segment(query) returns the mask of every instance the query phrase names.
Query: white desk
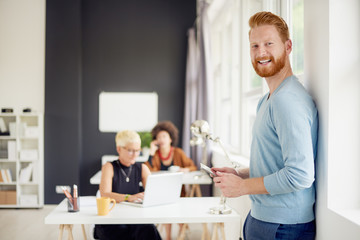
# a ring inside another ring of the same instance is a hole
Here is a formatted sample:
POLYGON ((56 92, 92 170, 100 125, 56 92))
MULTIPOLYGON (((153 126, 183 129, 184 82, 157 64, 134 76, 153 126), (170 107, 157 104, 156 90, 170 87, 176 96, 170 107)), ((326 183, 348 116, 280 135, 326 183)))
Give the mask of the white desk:
MULTIPOLYGON (((208 184, 212 184, 212 179, 207 174, 200 171, 191 171, 193 172, 184 173, 183 176, 183 184, 197 184, 201 185, 203 184, 207 185, 208 184)), ((101 170, 94 175, 90 178, 90 183, 96 185, 100 184, 101 178, 101 170)), ((169 171, 160 171, 158 172, 152 172, 152 174, 160 174, 169 171)))
MULTIPOLYGON (((181 198, 177 203, 173 204, 143 208, 135 207, 123 204, 116 204, 116 207, 106 216, 97 216, 96 197, 86 197, 87 202, 93 201, 93 204, 89 204, 85 207, 82 203, 86 203, 81 197, 80 199, 80 212, 72 213, 67 212, 67 201, 65 199, 51 212, 45 217, 45 224, 59 224, 66 227, 67 225, 71 234, 72 224, 141 224, 172 223, 236 223, 236 225, 240 227, 240 216, 234 209, 231 214, 221 215, 214 215, 209 213, 209 209, 212 207, 217 206, 220 200, 218 197, 192 197, 181 198)), ((237 236, 231 236, 231 239, 239 239, 240 235, 240 230, 237 236)), ((62 238, 62 230, 65 229, 60 227, 60 235, 62 238)))
MULTIPOLYGON (((201 192, 200 185, 208 185, 212 184, 212 180, 209 175, 200 171, 191 171, 193 172, 184 173, 183 176, 183 180, 182 180, 184 185, 190 185, 190 191, 187 192, 187 197, 191 197, 195 196, 200 197, 202 196, 201 192)), ((90 183, 93 184, 100 184, 101 178, 101 171, 100 169, 95 175, 90 178, 90 183)), ((160 171, 158 172, 152 172, 152 174, 160 174, 169 171, 160 171)))

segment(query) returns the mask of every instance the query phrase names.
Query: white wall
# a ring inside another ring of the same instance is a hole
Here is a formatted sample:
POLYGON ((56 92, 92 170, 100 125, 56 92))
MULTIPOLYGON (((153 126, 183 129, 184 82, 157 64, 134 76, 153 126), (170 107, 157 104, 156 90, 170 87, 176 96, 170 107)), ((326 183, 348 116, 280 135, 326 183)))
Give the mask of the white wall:
POLYGON ((30 107, 39 112, 44 112, 44 97, 45 41, 45 0, 0 0, 0 108, 7 107, 11 107, 17 112, 21 112, 23 108, 30 107))
POLYGON ((317 165, 317 204, 316 208, 317 220, 317 239, 323 240, 342 239, 360 239, 360 197, 359 184, 360 156, 359 152, 360 138, 360 73, 359 69, 360 59, 360 36, 359 32, 360 26, 360 4, 358 0, 333 1, 329 0, 319 0, 315 1, 305 1, 305 67, 306 83, 315 100, 319 110, 319 119, 320 123, 317 165))

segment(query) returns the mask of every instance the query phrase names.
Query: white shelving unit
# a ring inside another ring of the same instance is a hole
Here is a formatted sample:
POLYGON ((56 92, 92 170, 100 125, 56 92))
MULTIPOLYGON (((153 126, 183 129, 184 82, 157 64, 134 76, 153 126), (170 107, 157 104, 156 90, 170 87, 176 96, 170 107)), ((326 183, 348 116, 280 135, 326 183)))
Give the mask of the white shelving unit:
POLYGON ((0 183, 0 208, 39 208, 43 206, 44 202, 44 161, 43 152, 44 154, 43 131, 44 127, 43 122, 43 114, 36 113, 23 113, 21 114, 1 113, 0 118, 2 119, 9 134, 7 135, 0 135, 0 166, 2 177, 6 171, 11 173, 11 180, 7 181, 3 179, 0 183))

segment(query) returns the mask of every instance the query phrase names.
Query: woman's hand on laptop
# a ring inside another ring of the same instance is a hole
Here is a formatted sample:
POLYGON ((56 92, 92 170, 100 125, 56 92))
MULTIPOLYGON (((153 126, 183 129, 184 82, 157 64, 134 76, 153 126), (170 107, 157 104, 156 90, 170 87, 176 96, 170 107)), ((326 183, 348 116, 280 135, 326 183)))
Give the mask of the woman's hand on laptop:
POLYGON ((182 172, 186 173, 190 172, 190 169, 188 168, 180 168, 179 171, 182 172))
POLYGON ((141 193, 134 194, 129 196, 128 198, 128 202, 142 202, 144 197, 144 192, 139 192, 141 193))

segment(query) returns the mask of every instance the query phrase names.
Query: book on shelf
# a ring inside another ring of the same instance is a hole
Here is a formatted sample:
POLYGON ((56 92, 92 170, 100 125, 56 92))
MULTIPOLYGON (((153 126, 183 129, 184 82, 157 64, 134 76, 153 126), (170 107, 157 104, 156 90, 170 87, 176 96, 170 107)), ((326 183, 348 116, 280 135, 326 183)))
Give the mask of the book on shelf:
POLYGON ((5 169, 1 169, 0 172, 2 177, 3 183, 8 183, 8 178, 6 176, 5 169))
POLYGON ((19 182, 21 183, 25 183, 30 182, 33 169, 33 165, 31 162, 29 165, 25 167, 20 170, 19 178, 19 182))
POLYGON ((9 181, 11 184, 12 180, 12 176, 11 169, 6 169, 6 173, 9 181))
POLYGON ((2 120, 4 119, 0 117, 0 132, 4 133, 7 132, 7 128, 4 120, 2 120))
POLYGON ((11 169, 1 169, 0 172, 0 181, 4 183, 11 183, 12 181, 12 176, 11 169))

